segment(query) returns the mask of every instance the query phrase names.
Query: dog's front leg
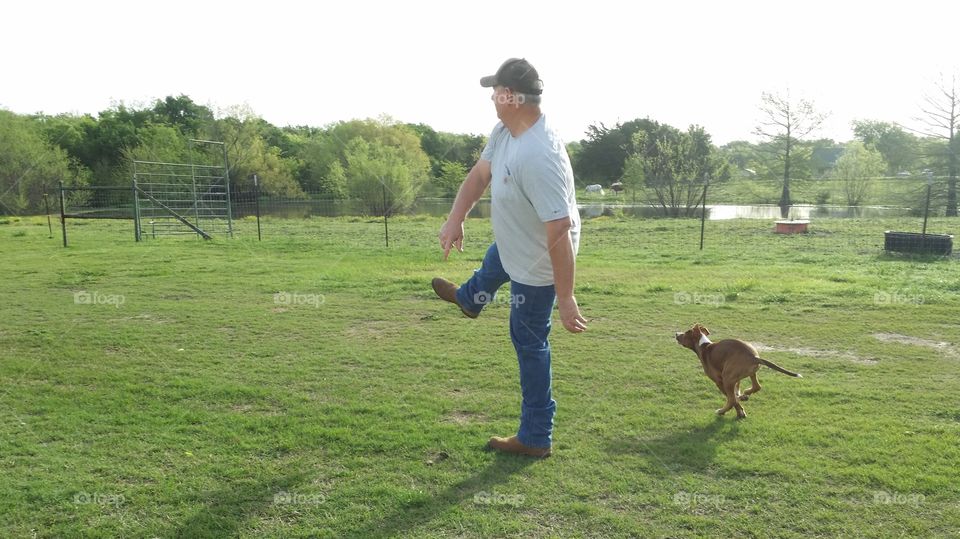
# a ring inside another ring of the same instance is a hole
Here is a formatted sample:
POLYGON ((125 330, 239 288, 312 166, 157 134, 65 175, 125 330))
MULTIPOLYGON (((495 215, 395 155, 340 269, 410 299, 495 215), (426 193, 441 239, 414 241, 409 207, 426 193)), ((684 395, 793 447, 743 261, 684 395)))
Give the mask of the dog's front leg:
POLYGON ((738 419, 746 417, 745 413, 737 398, 737 386, 739 382, 738 380, 733 382, 726 382, 724 385, 724 392, 727 397, 727 401, 724 407, 717 410, 716 413, 719 415, 723 415, 732 408, 736 408, 738 419))

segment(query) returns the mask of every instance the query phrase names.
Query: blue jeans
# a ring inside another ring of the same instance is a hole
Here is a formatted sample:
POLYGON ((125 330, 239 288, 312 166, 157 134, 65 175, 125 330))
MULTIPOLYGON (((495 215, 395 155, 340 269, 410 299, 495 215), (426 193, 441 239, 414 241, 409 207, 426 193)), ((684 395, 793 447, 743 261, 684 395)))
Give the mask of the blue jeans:
POLYGON ((502 266, 497 246, 494 242, 488 249, 481 266, 457 292, 457 299, 464 308, 473 312, 480 312, 484 306, 492 302, 498 289, 507 282, 511 282, 510 310, 510 336, 518 357, 522 400, 520 426, 517 435, 520 442, 529 447, 545 448, 551 446, 553 421, 557 403, 552 399, 551 378, 551 354, 548 339, 551 327, 551 317, 556 297, 555 286, 532 286, 512 281, 502 266))

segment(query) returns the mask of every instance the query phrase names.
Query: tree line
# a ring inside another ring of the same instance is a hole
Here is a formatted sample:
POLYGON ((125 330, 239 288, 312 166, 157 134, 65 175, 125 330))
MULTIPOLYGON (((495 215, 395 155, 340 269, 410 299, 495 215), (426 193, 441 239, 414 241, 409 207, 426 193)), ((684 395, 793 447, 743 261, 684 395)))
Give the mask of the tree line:
POLYGON ((161 98, 146 106, 134 107, 118 104, 96 114, 21 115, 0 109, 0 213, 32 213, 42 208, 44 192, 54 194, 59 181, 72 186, 130 186, 133 160, 177 163, 220 164, 222 159, 201 145, 191 144, 191 139, 223 141, 226 149, 232 190, 250 191, 256 174, 262 194, 290 198, 357 199, 370 202, 367 209, 375 214, 403 212, 418 196, 452 196, 485 145, 485 136, 439 132, 424 124, 403 124, 388 118, 342 121, 322 127, 272 125, 243 105, 216 112, 184 95, 161 98))
POLYGON ((874 178, 933 177, 946 179, 938 182, 933 197, 948 216, 957 216, 957 177, 960 170, 960 90, 954 77, 948 81, 941 79, 930 94, 925 96, 915 119, 922 128, 913 130, 892 122, 876 120, 855 120, 852 126, 855 139, 844 142, 812 137, 827 116, 807 100, 791 98, 789 94, 763 93, 759 107, 761 118, 754 132, 760 142, 735 141, 716 147, 701 126, 691 126, 685 131, 647 119, 636 119, 608 127, 603 124, 589 126, 584 140, 568 145, 577 178, 580 182, 620 186, 670 215, 690 214, 702 198, 701 189, 704 184, 725 182, 731 180, 776 182, 781 190, 779 202, 785 216, 792 202, 791 181, 801 179, 832 179, 841 183, 846 205, 859 205, 866 202, 874 178))
MULTIPOLYGON (((130 186, 133 160, 207 164, 211 157, 190 142, 191 138, 225 142, 232 190, 250 191, 256 174, 262 194, 291 198, 358 199, 370 214, 380 215, 403 212, 420 196, 452 197, 485 145, 485 136, 439 132, 424 124, 404 124, 388 118, 342 121, 321 127, 301 126, 275 127, 245 106, 215 111, 183 95, 165 97, 139 108, 118 104, 96 114, 20 115, 0 109, 0 213, 23 213, 41 210, 44 193, 54 193, 58 182, 81 186, 130 186)), ((761 120, 755 131, 760 142, 736 141, 717 147, 703 127, 693 125, 684 130, 646 118, 632 120, 609 127, 601 123, 588 126, 584 139, 567 144, 578 185, 617 185, 635 199, 652 204, 672 216, 689 215, 702 200, 702 185, 731 181, 775 181, 781 189, 780 206, 791 205, 790 180, 832 178, 842 181, 847 204, 857 205, 865 202, 872 178, 910 176, 925 173, 948 178, 943 191, 935 195, 945 203, 947 215, 956 215, 956 184, 959 149, 960 105, 955 83, 941 84, 920 109, 926 130, 912 131, 891 122, 859 119, 853 123, 854 140, 843 142, 811 137, 825 117, 810 102, 765 92, 759 105, 761 120)))

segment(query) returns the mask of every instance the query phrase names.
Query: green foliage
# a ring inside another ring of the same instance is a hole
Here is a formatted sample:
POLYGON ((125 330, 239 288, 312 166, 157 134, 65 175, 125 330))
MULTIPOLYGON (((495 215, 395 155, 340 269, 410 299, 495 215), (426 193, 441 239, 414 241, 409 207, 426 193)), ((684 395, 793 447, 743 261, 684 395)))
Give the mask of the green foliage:
POLYGON ((628 189, 641 189, 649 202, 662 210, 668 216, 691 216, 703 199, 703 185, 708 181, 723 181, 729 178, 729 167, 712 144, 709 136, 700 126, 690 126, 685 133, 668 125, 658 125, 655 131, 640 131, 633 136, 632 145, 634 152, 628 157, 623 182, 628 189))
POLYGON ((586 139, 580 141, 576 159, 572 161, 577 180, 581 184, 591 184, 598 183, 605 186, 622 179, 627 158, 633 151, 633 135, 640 131, 655 131, 660 125, 649 119, 636 119, 608 128, 603 123, 588 126, 586 139))
POLYGON ((853 206, 859 205, 865 201, 873 178, 880 176, 886 168, 886 164, 880 152, 874 149, 866 147, 862 142, 852 141, 846 145, 844 152, 837 162, 835 169, 835 175, 842 183, 847 204, 853 206))
POLYGON ((431 166, 431 174, 434 179, 439 179, 442 174, 441 166, 446 162, 455 162, 460 164, 468 170, 473 166, 478 159, 485 143, 485 136, 462 134, 456 134, 444 132, 439 132, 424 124, 407 124, 407 126, 419 136, 422 148, 429 158, 431 166))
POLYGON ((347 183, 347 190, 351 197, 360 200, 366 212, 378 216, 388 216, 404 212, 412 205, 420 189, 427 180, 428 168, 428 160, 418 147, 419 155, 408 154, 403 146, 392 146, 375 139, 369 142, 359 135, 350 141, 344 150, 344 157, 347 162, 345 172, 347 183))
POLYGON ((394 122, 389 118, 342 121, 328 126, 321 132, 315 134, 304 143, 302 156, 304 169, 305 186, 313 192, 319 192, 321 197, 342 198, 361 192, 373 196, 363 189, 351 188, 348 184, 350 178, 364 177, 366 171, 350 171, 351 166, 347 154, 348 147, 358 138, 371 144, 396 149, 395 157, 406 163, 407 168, 420 176, 413 183, 420 186, 428 180, 430 172, 430 160, 421 147, 421 142, 413 128, 394 122))
POLYGON ((461 163, 456 161, 443 161, 440 165, 439 174, 435 177, 434 183, 441 190, 441 195, 450 197, 455 196, 459 188, 469 171, 468 168, 461 163))
POLYGON ((908 133, 894 123, 871 120, 854 120, 853 125, 853 131, 856 139, 863 143, 867 147, 879 151, 885 161, 887 174, 894 175, 900 172, 912 171, 916 169, 920 155, 919 139, 914 134, 908 133))
POLYGON ((17 115, 8 111, 0 110, 0 214, 34 212, 43 208, 43 196, 45 192, 56 201, 57 186, 60 181, 70 185, 87 183, 89 175, 87 170, 73 162, 63 149, 48 142, 43 135, 41 126, 27 117, 17 115))
POLYGON ((170 96, 155 101, 152 111, 153 115, 152 121, 156 123, 176 127, 182 136, 189 137, 194 137, 208 126, 214 122, 213 112, 207 107, 194 103, 190 97, 182 94, 176 97, 170 96))
MULTIPOLYGON (((229 115, 210 126, 212 133, 211 139, 222 141, 226 147, 232 187, 250 191, 253 187, 253 175, 258 175, 261 193, 291 198, 300 198, 305 196, 294 175, 296 164, 294 160, 283 157, 279 148, 268 146, 261 133, 264 122, 247 107, 235 107, 229 111, 229 115)), ((219 162, 220 158, 215 151, 209 160, 213 163, 219 162)))

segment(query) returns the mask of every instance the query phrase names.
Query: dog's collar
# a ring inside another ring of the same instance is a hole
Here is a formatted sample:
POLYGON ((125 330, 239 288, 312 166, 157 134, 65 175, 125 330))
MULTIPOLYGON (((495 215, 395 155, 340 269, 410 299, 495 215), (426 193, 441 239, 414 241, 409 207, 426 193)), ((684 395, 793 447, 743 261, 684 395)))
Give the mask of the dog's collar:
POLYGON ((701 335, 701 337, 698 343, 698 346, 703 346, 708 344, 712 344, 712 341, 705 335, 701 335))

